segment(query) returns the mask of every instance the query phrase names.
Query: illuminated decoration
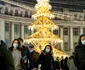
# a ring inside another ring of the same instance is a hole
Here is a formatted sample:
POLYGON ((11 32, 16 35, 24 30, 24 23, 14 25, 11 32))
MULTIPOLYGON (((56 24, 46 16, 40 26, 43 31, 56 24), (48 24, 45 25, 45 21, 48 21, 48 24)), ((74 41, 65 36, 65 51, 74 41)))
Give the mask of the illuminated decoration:
POLYGON ((37 2, 38 2, 35 6, 36 11, 35 12, 32 16, 32 18, 36 19, 40 17, 40 16, 44 16, 50 18, 48 19, 53 19, 55 17, 52 12, 48 11, 52 9, 51 5, 49 4, 49 0, 37 0, 37 2))
POLYGON ((56 35, 55 35, 46 28, 44 27, 43 27, 36 32, 30 36, 25 39, 25 41, 28 41, 29 39, 29 43, 33 41, 38 42, 42 41, 41 40, 50 42, 54 42, 55 44, 58 43, 62 42, 62 40, 56 35))
POLYGON ((61 40, 57 35, 54 35, 51 31, 59 28, 58 27, 58 26, 53 23, 50 19, 54 18, 54 16, 50 11, 51 7, 52 8, 50 4, 49 5, 49 0, 37 0, 37 2, 38 2, 35 6, 36 11, 35 12, 32 16, 35 20, 36 19, 32 24, 28 24, 30 25, 28 26, 30 30, 31 28, 33 34, 31 35, 24 39, 24 43, 25 42, 29 44, 32 43, 30 44, 34 45, 35 51, 39 53, 41 53, 45 47, 47 45, 51 45, 53 49, 54 57, 61 56, 59 57, 66 55, 64 56, 69 56, 63 52, 58 50, 54 48, 55 45, 62 42, 62 38, 61 40), (38 30, 34 33, 33 32, 34 32, 33 28, 34 29, 38 30))
POLYGON ((37 9, 41 7, 46 7, 44 8, 52 9, 51 5, 49 4, 49 0, 37 0, 37 4, 35 5, 35 9, 37 9))
MULTIPOLYGON (((42 41, 42 40, 36 44, 34 43, 36 42, 32 43, 35 47, 34 47, 36 52, 41 53, 44 49, 46 45, 51 45, 46 41, 42 41)), ((52 47, 53 51, 54 55, 53 53, 54 59, 56 59, 56 57, 63 57, 61 56, 65 57, 69 57, 70 56, 65 53, 65 52, 57 50, 53 45, 52 47)))
POLYGON ((29 25, 29 29, 32 29, 30 30, 35 29, 40 29, 41 27, 45 27, 49 29, 54 29, 52 30, 57 29, 58 29, 58 26, 56 25, 50 20, 46 17, 44 16, 42 16, 39 18, 31 24, 29 25))
POLYGON ((53 19, 55 17, 47 8, 41 7, 36 11, 36 15, 35 12, 33 16, 32 14, 32 18, 36 19, 40 17, 41 16, 45 16, 49 18, 49 19, 53 19))

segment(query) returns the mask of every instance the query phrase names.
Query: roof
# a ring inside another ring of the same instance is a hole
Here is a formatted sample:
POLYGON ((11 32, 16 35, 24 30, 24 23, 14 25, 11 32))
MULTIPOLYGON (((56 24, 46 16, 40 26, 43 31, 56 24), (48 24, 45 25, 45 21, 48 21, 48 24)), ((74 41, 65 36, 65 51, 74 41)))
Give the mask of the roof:
MULTIPOLYGON (((66 0, 68 1, 62 0, 50 0, 50 4, 51 4, 53 9, 51 10, 58 10, 62 11, 64 7, 65 8, 69 8, 70 11, 75 11, 76 13, 76 11, 80 12, 84 11, 82 10, 85 9, 85 0, 80 1, 82 0, 79 1, 79 0, 78 1, 74 0, 66 0)), ((34 7, 35 3, 36 5, 36 0, 11 0, 14 1, 26 4, 26 5, 30 5, 34 7)))

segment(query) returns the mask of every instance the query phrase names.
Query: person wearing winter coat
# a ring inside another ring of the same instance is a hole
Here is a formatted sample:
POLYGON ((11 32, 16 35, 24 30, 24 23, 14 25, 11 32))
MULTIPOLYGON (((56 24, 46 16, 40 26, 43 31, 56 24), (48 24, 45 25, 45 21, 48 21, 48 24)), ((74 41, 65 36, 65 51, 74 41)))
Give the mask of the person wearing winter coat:
POLYGON ((74 63, 78 70, 85 70, 85 34, 82 34, 79 39, 79 43, 78 44, 75 48, 74 55, 74 63))
POLYGON ((28 48, 23 45, 23 39, 22 38, 18 38, 19 42, 20 40, 20 44, 19 48, 21 52, 22 59, 21 60, 21 66, 22 66, 24 70, 36 70, 36 67, 34 66, 34 62, 31 54, 28 48))
POLYGON ((75 66, 74 61, 74 57, 72 56, 70 56, 68 60, 68 62, 69 70, 77 70, 77 68, 75 66))
POLYGON ((12 43, 11 47, 8 48, 12 53, 14 61, 15 69, 16 70, 22 70, 22 67, 20 62, 21 58, 22 58, 20 48, 19 50, 20 42, 18 39, 14 39, 12 43))
POLYGON ((64 60, 63 65, 63 69, 61 70, 69 70, 68 63, 68 58, 67 56, 64 60))
POLYGON ((62 55, 62 58, 60 62, 60 68, 63 70, 64 66, 64 57, 62 55))
POLYGON ((34 65, 37 69, 38 67, 38 59, 40 54, 39 53, 35 51, 34 46, 31 44, 27 44, 29 45, 28 48, 32 56, 34 63, 34 65))
POLYGON ((50 45, 46 45, 44 50, 43 51, 40 55, 38 60, 38 64, 41 64, 41 70, 57 70, 55 68, 54 59, 52 55, 52 47, 50 45))
POLYGON ((32 62, 32 58, 30 52, 28 50, 28 48, 27 48, 21 44, 20 40, 18 39, 14 39, 10 48, 9 49, 12 53, 14 59, 15 69, 16 70, 31 70, 33 68, 34 68, 34 64, 32 62), (32 68, 30 69, 31 66, 32 68))
POLYGON ((0 40, 0 70, 15 70, 13 57, 11 52, 8 50, 6 45, 4 41, 0 40))
POLYGON ((57 57, 55 62, 56 70, 60 70, 60 68, 59 57, 57 57))

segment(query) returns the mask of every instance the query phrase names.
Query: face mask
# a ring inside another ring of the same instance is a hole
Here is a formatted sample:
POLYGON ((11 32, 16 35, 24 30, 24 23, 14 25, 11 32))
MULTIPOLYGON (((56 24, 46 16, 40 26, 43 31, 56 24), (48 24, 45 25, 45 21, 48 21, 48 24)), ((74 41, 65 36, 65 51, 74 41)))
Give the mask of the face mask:
POLYGON ((30 50, 30 52, 33 52, 35 50, 30 50))
POLYGON ((50 49, 46 49, 46 52, 50 52, 50 49))
POLYGON ((18 46, 18 44, 13 44, 14 48, 17 48, 18 46))
POLYGON ((85 40, 82 40, 81 42, 84 46, 85 44, 85 40))

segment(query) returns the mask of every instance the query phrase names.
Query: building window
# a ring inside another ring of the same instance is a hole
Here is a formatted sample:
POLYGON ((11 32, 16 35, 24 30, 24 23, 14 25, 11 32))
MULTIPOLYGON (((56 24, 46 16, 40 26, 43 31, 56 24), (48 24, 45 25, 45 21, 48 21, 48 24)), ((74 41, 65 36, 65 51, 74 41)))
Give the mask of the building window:
POLYGON ((83 34, 85 34, 85 28, 83 28, 83 34))
POLYGON ((8 13, 8 8, 6 6, 5 10, 5 14, 8 15, 9 11, 8 13))
POLYGON ((0 7, 0 15, 1 13, 2 7, 1 9, 0 7))
POLYGON ((23 12, 21 11, 19 15, 21 18, 23 13, 23 12))
POLYGON ((66 35, 68 35, 68 28, 64 28, 63 30, 63 34, 66 35))
POLYGON ((82 18, 84 16, 80 15, 79 18, 82 18))
POLYGON ((77 14, 75 14, 74 17, 77 17, 77 14))
POLYGON ((64 42, 64 50, 66 51, 70 51, 70 49, 68 45, 68 42, 64 42))
POLYGON ((18 16, 18 10, 15 10, 15 16, 18 16))
POLYGON ((13 14, 13 10, 11 8, 10 13, 11 16, 13 14))
POLYGON ((19 25, 18 24, 14 24, 14 31, 16 34, 19 33, 19 25))
POLYGON ((28 11, 25 11, 25 17, 28 17, 28 11))
POLYGON ((78 34, 78 28, 73 28, 73 35, 77 36, 78 34))
POLYGON ((26 25, 24 25, 24 33, 28 33, 28 26, 26 25))
POLYGON ((9 27, 10 29, 9 23, 5 23, 5 31, 8 32, 9 32, 9 27))
POLYGON ((34 33, 38 30, 34 29, 34 33))
POLYGON ((58 30, 53 30, 53 33, 57 35, 58 35, 58 30))
POLYGON ((85 20, 85 16, 84 14, 84 18, 85 20))

